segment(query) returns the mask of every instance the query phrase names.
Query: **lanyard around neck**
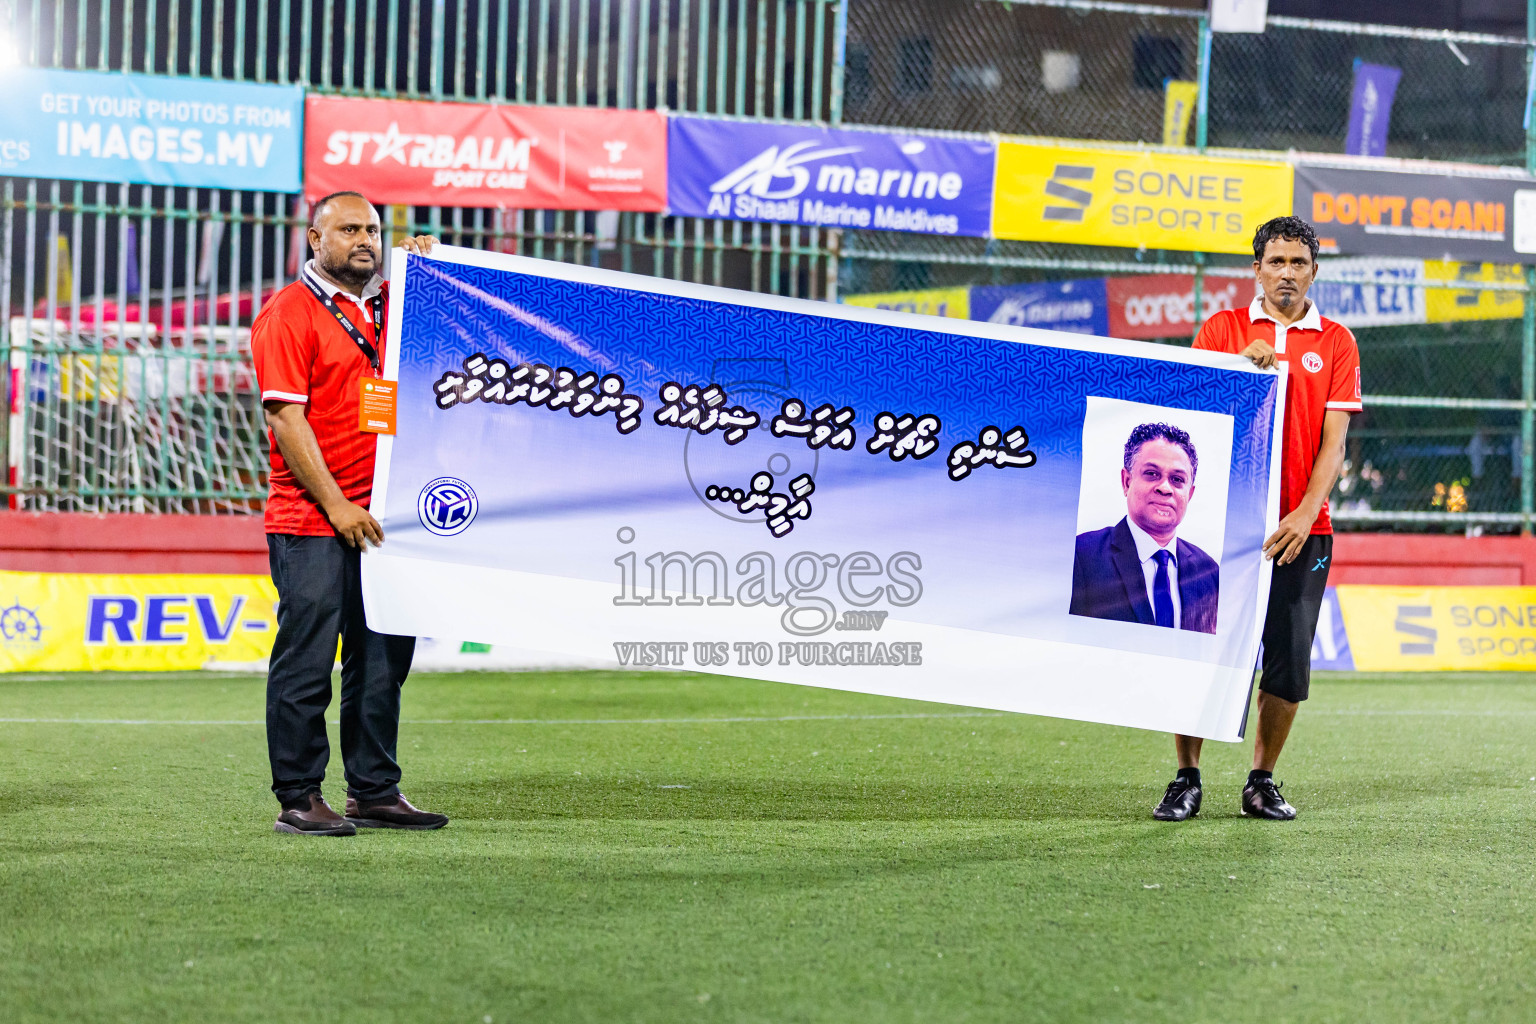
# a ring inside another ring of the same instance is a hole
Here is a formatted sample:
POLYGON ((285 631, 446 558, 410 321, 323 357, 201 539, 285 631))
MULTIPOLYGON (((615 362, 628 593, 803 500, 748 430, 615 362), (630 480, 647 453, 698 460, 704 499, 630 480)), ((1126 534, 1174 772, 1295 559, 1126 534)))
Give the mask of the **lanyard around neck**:
MULTIPOLYGON (((344 329, 369 361, 372 368, 377 372, 380 368, 379 354, 376 348, 341 310, 330 295, 315 281, 312 274, 306 269, 301 275, 304 284, 344 329)), ((369 302, 374 324, 376 336, 382 336, 383 326, 383 300, 381 295, 375 295, 369 302)))

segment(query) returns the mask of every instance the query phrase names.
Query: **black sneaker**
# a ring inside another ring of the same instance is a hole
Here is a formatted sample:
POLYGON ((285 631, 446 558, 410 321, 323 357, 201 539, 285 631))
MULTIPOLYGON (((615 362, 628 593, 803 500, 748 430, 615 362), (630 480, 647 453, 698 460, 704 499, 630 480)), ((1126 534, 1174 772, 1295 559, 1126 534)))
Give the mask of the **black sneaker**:
POLYGON ((1168 786, 1164 796, 1153 812, 1154 819, 1162 821, 1180 821, 1197 816, 1200 808, 1202 793, 1201 787, 1181 777, 1176 777, 1168 786))
POLYGON ((1297 814, 1296 809, 1285 800, 1281 794, 1282 783, 1277 783, 1271 778, 1262 778, 1249 782, 1244 788, 1241 799, 1241 811, 1244 816, 1255 817, 1273 820, 1293 820, 1297 814))

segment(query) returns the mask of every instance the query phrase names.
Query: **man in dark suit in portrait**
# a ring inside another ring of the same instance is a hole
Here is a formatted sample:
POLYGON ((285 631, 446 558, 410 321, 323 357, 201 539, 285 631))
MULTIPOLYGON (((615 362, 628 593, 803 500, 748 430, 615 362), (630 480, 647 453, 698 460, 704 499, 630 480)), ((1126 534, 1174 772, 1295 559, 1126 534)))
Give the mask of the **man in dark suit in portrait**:
POLYGON ((1198 457, 1188 432, 1161 422, 1136 426, 1125 445, 1121 480, 1128 512, 1116 525, 1077 535, 1070 614, 1210 633, 1216 632, 1219 574, 1217 562, 1197 546, 1175 536, 1195 490, 1198 457))

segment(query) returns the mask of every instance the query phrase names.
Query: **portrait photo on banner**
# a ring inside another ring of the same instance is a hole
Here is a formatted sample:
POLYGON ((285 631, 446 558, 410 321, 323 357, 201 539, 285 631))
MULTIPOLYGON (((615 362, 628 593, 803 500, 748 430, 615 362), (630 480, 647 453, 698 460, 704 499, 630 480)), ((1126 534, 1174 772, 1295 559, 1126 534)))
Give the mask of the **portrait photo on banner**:
POLYGON ((1091 396, 1086 398, 1070 614, 1149 627, 1215 634, 1234 426, 1232 416, 1091 396))

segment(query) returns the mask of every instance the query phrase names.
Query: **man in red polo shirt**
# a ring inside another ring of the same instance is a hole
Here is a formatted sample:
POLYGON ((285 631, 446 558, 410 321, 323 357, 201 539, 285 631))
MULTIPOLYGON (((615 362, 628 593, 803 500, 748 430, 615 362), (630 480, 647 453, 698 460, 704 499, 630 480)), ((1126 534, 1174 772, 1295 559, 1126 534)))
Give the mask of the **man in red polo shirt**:
MULTIPOLYGON (((266 704, 267 734, 274 792, 282 807, 275 831, 308 835, 354 835, 357 827, 436 829, 448 823, 445 816, 416 809, 400 793, 396 754, 401 688, 410 668, 416 639, 375 633, 366 624, 360 586, 360 560, 367 544, 383 544, 383 530, 368 510, 377 434, 364 431, 359 412, 362 387, 382 374, 387 286, 380 276, 380 220, 372 205, 355 191, 326 196, 315 205, 307 237, 314 254, 296 282, 281 290, 252 323, 251 344, 271 441, 271 471, 265 517, 271 573, 279 595, 278 627, 270 662, 266 704), (329 753, 324 715, 331 700, 331 672, 340 638, 341 650, 340 735, 348 790, 345 819, 327 805, 320 792, 329 753)), ((401 242, 406 251, 427 253, 436 239, 424 235, 401 242)))
MULTIPOLYGON (((1274 562, 1264 630, 1258 718, 1253 765, 1240 802, 1243 815, 1276 820, 1292 820, 1297 812, 1281 795, 1272 774, 1301 702, 1308 697, 1311 649, 1327 580, 1333 538, 1327 500, 1342 468, 1345 438, 1351 415, 1363 411, 1358 349, 1353 335, 1342 325, 1322 317, 1305 296, 1316 275, 1318 242, 1311 226, 1297 217, 1280 217, 1263 224, 1254 235, 1254 267, 1261 294, 1245 309, 1220 311, 1203 325, 1193 347, 1244 355, 1263 368, 1285 363, 1288 368, 1282 444, 1279 528, 1264 542, 1263 553, 1274 562)), ((1202 741, 1199 737, 1175 736, 1178 772, 1153 814, 1157 820, 1184 820, 1198 813, 1202 794, 1198 767, 1202 741)))

